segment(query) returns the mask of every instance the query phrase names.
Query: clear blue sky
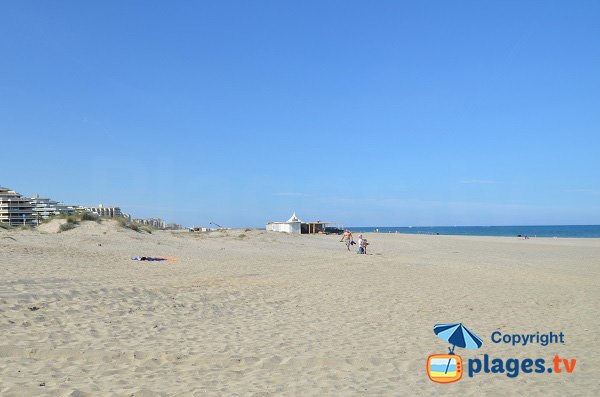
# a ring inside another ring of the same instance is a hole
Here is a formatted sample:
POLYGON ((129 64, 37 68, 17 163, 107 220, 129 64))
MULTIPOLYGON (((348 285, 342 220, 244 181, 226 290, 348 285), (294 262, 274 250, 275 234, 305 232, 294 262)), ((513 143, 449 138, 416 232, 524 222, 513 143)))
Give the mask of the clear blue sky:
POLYGON ((28 195, 37 193, 70 203, 118 205, 135 216, 156 216, 188 225, 207 225, 210 220, 226 226, 262 226, 269 220, 286 220, 293 210, 303 219, 333 220, 352 225, 447 225, 600 224, 600 1, 457 1, 336 1, 294 2, 278 1, 72 2, 15 1, 0 3, 0 131, 2 146, 0 184, 28 195))

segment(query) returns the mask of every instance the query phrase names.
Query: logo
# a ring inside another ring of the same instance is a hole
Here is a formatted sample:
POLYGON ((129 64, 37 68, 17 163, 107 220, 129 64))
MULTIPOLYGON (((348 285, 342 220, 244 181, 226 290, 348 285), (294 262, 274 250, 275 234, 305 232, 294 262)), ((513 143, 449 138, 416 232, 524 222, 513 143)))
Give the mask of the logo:
MULTIPOLYGON (((553 358, 549 360, 542 358, 494 358, 485 353, 482 358, 477 357, 466 360, 464 367, 462 357, 454 353, 455 347, 467 349, 479 349, 483 343, 481 339, 461 324, 438 324, 433 327, 434 332, 439 338, 452 345, 449 349, 448 354, 433 354, 428 357, 426 367, 428 376, 431 381, 438 383, 451 383, 460 380, 465 371, 470 379, 479 374, 503 374, 509 378, 514 378, 522 374, 571 374, 574 370, 577 362, 576 358, 566 358, 555 354, 553 358)), ((499 331, 493 331, 490 340, 495 344, 504 343, 517 347, 536 344, 544 348, 552 344, 565 344, 564 332, 532 333, 524 333, 504 334, 499 331)))
POLYGON ((470 349, 478 349, 483 343, 481 339, 461 324, 436 324, 433 329, 435 334, 441 339, 451 344, 453 346, 448 348, 449 354, 436 354, 428 356, 426 369, 430 380, 439 383, 450 383, 458 381, 462 378, 463 372, 462 358, 454 353, 455 347, 470 349))

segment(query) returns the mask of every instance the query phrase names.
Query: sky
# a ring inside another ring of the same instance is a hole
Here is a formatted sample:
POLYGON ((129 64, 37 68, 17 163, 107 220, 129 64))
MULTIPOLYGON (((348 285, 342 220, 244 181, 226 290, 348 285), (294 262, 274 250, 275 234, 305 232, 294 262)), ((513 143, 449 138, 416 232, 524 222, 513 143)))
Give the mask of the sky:
POLYGON ((323 220, 358 226, 600 224, 600 2, 596 1, 304 1, 104 1, 0 2, 0 184, 29 196, 38 194, 71 204, 118 206, 135 217, 158 217, 188 226, 215 223, 230 227, 260 227, 269 221, 285 220, 295 211, 302 220, 323 220))

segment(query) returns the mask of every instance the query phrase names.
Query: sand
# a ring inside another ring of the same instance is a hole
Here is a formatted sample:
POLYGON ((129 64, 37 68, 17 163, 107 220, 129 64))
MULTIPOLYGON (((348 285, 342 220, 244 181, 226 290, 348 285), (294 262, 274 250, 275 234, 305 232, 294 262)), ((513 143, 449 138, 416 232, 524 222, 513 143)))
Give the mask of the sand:
POLYGON ((600 239, 521 239, 516 238, 371 234, 369 256, 346 251, 338 236, 301 236, 242 230, 209 233, 169 232, 140 233, 108 223, 85 222, 76 229, 60 233, 54 224, 34 231, 14 230, 0 232, 0 395, 114 396, 279 395, 434 395, 596 395, 600 394, 599 355, 600 239), (426 375, 425 364, 429 354, 446 353, 448 344, 437 338, 432 331, 433 324, 461 322, 483 339, 481 350, 456 349, 463 359, 489 357, 551 360, 556 355, 578 359, 573 373, 522 374, 512 379, 503 374, 481 373, 448 385, 433 384, 426 375), (515 347, 491 342, 490 335, 498 330, 504 333, 564 332, 565 345, 515 347), (139 255, 177 257, 177 262, 135 262, 129 258, 139 255))

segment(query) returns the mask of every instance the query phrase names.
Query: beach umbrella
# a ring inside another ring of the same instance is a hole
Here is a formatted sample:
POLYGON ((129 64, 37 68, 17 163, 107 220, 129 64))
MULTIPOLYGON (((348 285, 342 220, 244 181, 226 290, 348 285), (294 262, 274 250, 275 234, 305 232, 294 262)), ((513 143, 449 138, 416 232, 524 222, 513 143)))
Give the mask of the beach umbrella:
POLYGON ((433 327, 434 333, 441 339, 453 345, 449 352, 452 354, 455 346, 468 349, 478 349, 482 344, 482 340, 460 323, 461 324, 438 324, 433 327))
MULTIPOLYGON (((482 344, 482 340, 460 323, 458 324, 436 324, 433 328, 435 334, 441 339, 453 345, 449 350, 449 354, 454 354, 454 349, 457 345, 462 348, 473 349, 478 349, 482 344)), ((449 358, 445 373, 447 373, 451 360, 449 358)))

